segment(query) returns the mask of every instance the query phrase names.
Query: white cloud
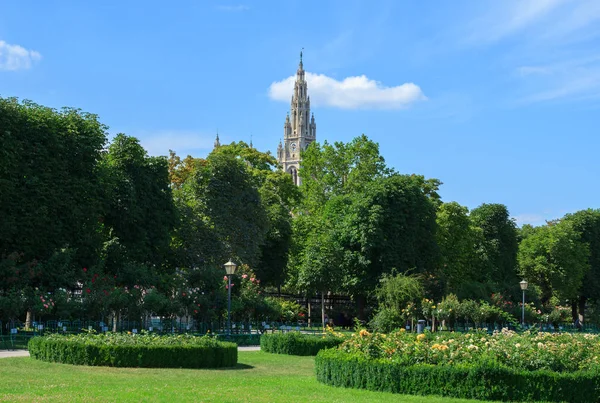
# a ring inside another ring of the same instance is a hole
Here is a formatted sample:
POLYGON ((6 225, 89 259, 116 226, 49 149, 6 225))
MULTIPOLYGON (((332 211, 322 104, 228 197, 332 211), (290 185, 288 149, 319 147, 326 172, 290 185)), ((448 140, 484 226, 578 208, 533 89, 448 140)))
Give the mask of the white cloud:
POLYGON ((0 70, 13 71, 29 69, 33 64, 41 59, 41 54, 37 51, 25 49, 22 46, 9 44, 4 41, 0 40, 0 70))
POLYGON ((217 6, 217 9, 221 11, 234 12, 239 12, 246 11, 250 9, 250 7, 245 5, 219 5, 221 6, 217 6))
POLYGON ((204 133, 200 133, 192 131, 167 130, 156 132, 139 132, 132 135, 139 139, 141 145, 145 148, 149 155, 158 156, 168 156, 170 149, 174 151, 179 155, 196 154, 200 152, 212 150, 216 134, 208 135, 204 133))
MULTIPOLYGON (((375 109, 395 109, 404 108, 415 102, 427 99, 419 86, 413 83, 406 83, 392 87, 387 87, 378 82, 363 75, 344 78, 340 81, 322 74, 315 74, 307 72, 306 79, 312 104, 337 107, 344 109, 356 109, 360 108, 375 109)), ((273 82, 269 88, 269 95, 271 99, 289 102, 293 92, 295 76, 291 76, 281 81, 273 82)))
POLYGON ((467 42, 493 42, 514 34, 530 27, 550 16, 572 0, 505 0, 500 2, 492 2, 490 7, 486 8, 486 12, 474 19, 474 23, 468 24, 467 29, 471 32, 467 37, 467 42))
POLYGON ((526 103, 543 102, 559 100, 578 100, 600 97, 600 56, 581 58, 542 66, 527 66, 519 67, 517 71, 526 83, 523 84, 529 84, 531 93, 521 99, 519 103, 526 103))

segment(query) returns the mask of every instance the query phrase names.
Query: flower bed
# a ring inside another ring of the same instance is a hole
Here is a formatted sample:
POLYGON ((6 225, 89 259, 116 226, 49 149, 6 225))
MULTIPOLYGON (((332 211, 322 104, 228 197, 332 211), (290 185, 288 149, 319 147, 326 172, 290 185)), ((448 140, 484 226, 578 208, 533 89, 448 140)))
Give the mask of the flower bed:
POLYGON ((134 334, 106 333, 108 334, 51 335, 43 337, 35 337, 30 340, 28 346, 31 357, 39 360, 79 365, 127 367, 182 368, 208 368, 231 367, 237 365, 237 344, 222 342, 207 336, 199 337, 188 335, 162 336, 147 334, 134 334))
POLYGON ((433 334, 417 336, 400 332, 389 334, 371 334, 363 330, 345 342, 337 349, 320 352, 316 359, 317 380, 331 385, 401 393, 425 395, 429 394, 486 400, 600 402, 600 338, 594 335, 551 334, 546 333, 518 335, 513 332, 505 332, 488 335, 484 333, 437 335, 433 334))
POLYGON ((282 333, 266 334, 262 335, 260 341, 261 351, 272 353, 305 356, 315 356, 320 350, 335 347, 341 344, 344 339, 338 335, 329 333, 324 336, 302 334, 298 332, 289 332, 287 333, 282 333))

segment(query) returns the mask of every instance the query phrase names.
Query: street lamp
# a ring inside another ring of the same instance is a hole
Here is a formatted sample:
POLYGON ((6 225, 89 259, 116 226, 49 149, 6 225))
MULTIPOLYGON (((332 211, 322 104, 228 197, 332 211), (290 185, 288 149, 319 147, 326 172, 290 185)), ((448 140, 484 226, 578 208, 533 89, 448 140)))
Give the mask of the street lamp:
POLYGON ((528 282, 524 280, 523 280, 519 283, 520 285, 520 287, 523 293, 522 310, 522 326, 524 327, 525 306, 525 291, 527 290, 528 286, 528 282))
POLYGON ((224 265, 228 279, 228 303, 227 336, 229 339, 231 332, 231 323, 230 319, 231 303, 231 277, 235 272, 237 265, 230 260, 224 265))

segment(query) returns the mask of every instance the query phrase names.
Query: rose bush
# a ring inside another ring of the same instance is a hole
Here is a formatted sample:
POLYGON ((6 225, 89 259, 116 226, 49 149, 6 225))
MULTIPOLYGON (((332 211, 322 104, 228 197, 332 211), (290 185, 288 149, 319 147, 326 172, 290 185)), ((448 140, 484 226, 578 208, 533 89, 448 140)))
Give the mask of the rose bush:
POLYGON ((599 335, 559 333, 528 333, 518 334, 512 331, 504 330, 490 335, 486 332, 437 334, 433 333, 424 333, 415 336, 402 330, 390 334, 372 333, 363 330, 354 334, 341 345, 340 349, 349 353, 357 353, 367 358, 381 358, 406 365, 422 364, 441 365, 448 365, 486 363, 495 363, 519 370, 548 370, 558 372, 569 372, 596 368, 600 369, 600 339, 599 335))

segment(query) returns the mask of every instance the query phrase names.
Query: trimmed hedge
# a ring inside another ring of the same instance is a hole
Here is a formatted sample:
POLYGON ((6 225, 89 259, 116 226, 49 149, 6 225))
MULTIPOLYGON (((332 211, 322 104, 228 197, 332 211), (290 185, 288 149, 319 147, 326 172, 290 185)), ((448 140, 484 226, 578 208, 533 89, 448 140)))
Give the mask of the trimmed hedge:
POLYGON ((303 334, 298 332, 290 332, 286 333, 262 334, 260 341, 261 351, 272 353, 305 356, 315 356, 320 350, 335 347, 342 343, 343 339, 337 337, 329 336, 324 337, 320 336, 303 334))
POLYGON ((315 359, 315 364, 317 380, 328 385, 414 395, 439 395, 449 397, 506 401, 525 401, 580 402, 585 403, 600 402, 600 371, 596 370, 562 373, 543 370, 535 371, 520 371, 492 364, 473 366, 452 366, 420 365, 406 366, 384 359, 368 359, 355 354, 350 354, 340 350, 326 350, 320 352, 315 359))
POLYGON ((209 368, 232 367, 237 365, 238 352, 236 344, 223 342, 212 341, 207 343, 165 344, 113 344, 94 341, 90 342, 70 339, 66 336, 60 337, 33 337, 28 344, 29 353, 31 357, 39 360, 69 364, 96 366, 129 367, 162 368, 209 368))
POLYGON ((225 334, 220 334, 216 337, 221 341, 228 341, 236 344, 239 346, 256 346, 260 345, 261 334, 231 334, 229 337, 225 334))

